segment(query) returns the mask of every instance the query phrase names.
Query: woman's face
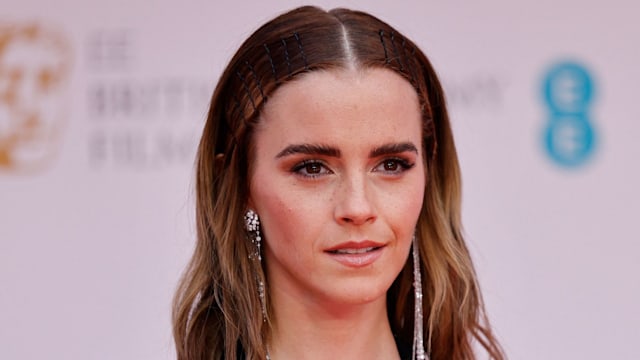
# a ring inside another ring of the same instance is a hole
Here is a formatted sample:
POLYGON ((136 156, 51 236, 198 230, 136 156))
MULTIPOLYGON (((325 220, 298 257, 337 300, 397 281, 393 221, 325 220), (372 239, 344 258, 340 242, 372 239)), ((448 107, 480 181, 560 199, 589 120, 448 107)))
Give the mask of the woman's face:
POLYGON ((407 260, 413 234, 423 201, 425 178, 422 145, 422 122, 417 95, 411 84, 391 70, 375 68, 363 70, 315 71, 281 87, 267 102, 254 136, 255 151, 252 162, 249 206, 259 214, 264 235, 263 254, 271 297, 286 296, 317 304, 359 304, 384 299, 387 291, 407 260))

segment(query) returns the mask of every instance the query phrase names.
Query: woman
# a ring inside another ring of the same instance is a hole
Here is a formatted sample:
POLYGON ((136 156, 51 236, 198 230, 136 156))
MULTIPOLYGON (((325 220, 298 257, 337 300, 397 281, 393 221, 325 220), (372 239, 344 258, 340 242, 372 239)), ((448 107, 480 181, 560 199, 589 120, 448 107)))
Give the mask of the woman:
POLYGON ((385 23, 365 13, 341 9, 329 11, 304 6, 280 16, 261 27, 244 42, 227 67, 216 88, 198 152, 196 189, 198 236, 196 250, 175 298, 174 333, 179 359, 401 359, 472 359, 477 343, 494 359, 504 358, 485 317, 474 270, 460 230, 460 176, 442 88, 427 58, 412 42, 385 23))

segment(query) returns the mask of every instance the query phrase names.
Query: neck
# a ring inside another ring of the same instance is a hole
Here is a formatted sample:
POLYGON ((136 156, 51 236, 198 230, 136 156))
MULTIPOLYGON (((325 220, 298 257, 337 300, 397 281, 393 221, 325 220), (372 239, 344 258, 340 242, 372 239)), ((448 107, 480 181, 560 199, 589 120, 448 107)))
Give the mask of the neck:
POLYGON ((400 359, 388 320, 385 296, 371 302, 360 304, 332 304, 328 302, 308 301, 301 301, 299 297, 281 293, 276 290, 272 292, 273 316, 273 331, 269 346, 271 360, 303 359, 307 360, 318 359, 400 359))

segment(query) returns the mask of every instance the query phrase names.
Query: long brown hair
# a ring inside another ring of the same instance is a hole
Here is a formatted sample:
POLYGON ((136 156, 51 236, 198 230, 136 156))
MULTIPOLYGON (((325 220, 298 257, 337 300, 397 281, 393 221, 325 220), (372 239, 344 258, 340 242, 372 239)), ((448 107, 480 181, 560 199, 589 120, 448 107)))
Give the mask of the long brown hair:
MULTIPOLYGON (((421 104, 424 123, 423 140, 427 177, 423 206, 416 230, 423 274, 425 343, 431 360, 450 359, 474 359, 473 344, 477 341, 494 360, 504 358, 486 318, 472 262, 461 232, 460 209, 461 188, 458 162, 441 85, 428 59, 416 45, 387 24, 366 13, 343 9, 327 11, 313 7, 301 7, 279 16, 256 30, 241 46, 223 73, 213 94, 210 109, 197 154, 196 197, 197 243, 193 257, 182 279, 174 301, 173 322, 178 359, 236 359, 241 352, 249 359, 264 359, 270 332, 269 321, 263 320, 257 285, 266 281, 262 266, 249 258, 254 250, 244 229, 243 216, 247 206, 250 164, 252 156, 252 132, 265 102, 281 86, 301 74, 322 69, 381 67, 391 69, 415 86, 421 104)), ((412 286, 413 271, 409 260, 387 293, 388 312, 392 330, 400 343, 412 344, 414 323, 412 286)))

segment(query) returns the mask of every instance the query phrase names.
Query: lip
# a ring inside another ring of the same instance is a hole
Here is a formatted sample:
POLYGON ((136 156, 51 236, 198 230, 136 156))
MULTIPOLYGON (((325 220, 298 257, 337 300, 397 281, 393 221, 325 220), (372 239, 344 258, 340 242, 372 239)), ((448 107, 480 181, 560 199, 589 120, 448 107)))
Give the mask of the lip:
POLYGON ((334 252, 339 250, 350 249, 360 249, 372 247, 376 248, 378 247, 382 247, 385 245, 382 243, 380 243, 369 240, 362 241, 350 241, 342 243, 332 247, 325 250, 325 252, 334 252))
POLYGON ((385 244, 367 240, 363 241, 351 241, 339 244, 325 250, 325 253, 329 255, 334 260, 346 266, 355 268, 364 267, 373 263, 381 256, 385 247, 385 244))

